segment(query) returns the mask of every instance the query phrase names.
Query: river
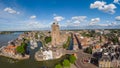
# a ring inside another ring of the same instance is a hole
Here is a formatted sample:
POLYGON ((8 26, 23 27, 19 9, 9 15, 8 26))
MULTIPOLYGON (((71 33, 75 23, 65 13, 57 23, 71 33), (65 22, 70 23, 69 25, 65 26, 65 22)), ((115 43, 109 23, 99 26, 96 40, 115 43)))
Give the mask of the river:
MULTIPOLYGON (((37 50, 39 50, 40 46, 42 46, 42 45, 39 41, 38 43, 38 47, 36 49, 32 50, 30 50, 30 55, 31 55, 30 59, 24 60, 16 60, 4 57, 0 57, 0 68, 54 68, 55 64, 59 63, 60 62, 64 60, 62 59, 64 59, 68 56, 64 56, 59 59, 55 60, 43 61, 40 62, 36 61, 35 62, 34 55, 37 50)), ((8 42, 8 41, 16 39, 21 33, 12 33, 14 34, 10 34, 0 35, 0 48, 2 46, 6 46, 8 42)))
POLYGON ((19 35, 20 34, 22 33, 13 33, 11 34, 0 34, 0 48, 2 46, 6 46, 8 43, 8 41, 16 39, 19 35))

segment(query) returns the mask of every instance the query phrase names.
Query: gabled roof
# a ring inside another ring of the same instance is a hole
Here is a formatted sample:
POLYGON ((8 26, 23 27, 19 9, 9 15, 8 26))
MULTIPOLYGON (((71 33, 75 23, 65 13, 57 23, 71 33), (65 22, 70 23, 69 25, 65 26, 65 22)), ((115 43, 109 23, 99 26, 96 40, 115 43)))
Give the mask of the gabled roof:
POLYGON ((107 61, 111 61, 111 57, 110 59, 109 55, 103 55, 101 59, 99 60, 101 61, 105 61, 103 60, 107 61))

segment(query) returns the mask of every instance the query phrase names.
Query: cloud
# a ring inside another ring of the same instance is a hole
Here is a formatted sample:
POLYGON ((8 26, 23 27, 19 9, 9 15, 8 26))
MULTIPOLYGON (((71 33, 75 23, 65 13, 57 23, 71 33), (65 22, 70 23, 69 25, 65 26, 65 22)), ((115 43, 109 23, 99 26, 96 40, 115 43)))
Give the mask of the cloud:
POLYGON ((65 22, 70 23, 71 23, 71 20, 68 20, 65 22))
POLYGON ((106 2, 102 1, 95 1, 94 3, 90 4, 90 8, 92 9, 96 9, 95 8, 99 10, 107 13, 114 14, 115 13, 115 9, 118 8, 113 4, 106 4, 106 2))
POLYGON ((20 14, 20 12, 16 11, 11 8, 8 7, 4 9, 4 11, 9 13, 12 14, 20 14))
POLYGON ((90 8, 94 9, 95 8, 99 8, 105 5, 107 3, 105 2, 101 1, 103 2, 99 1, 95 1, 94 3, 90 5, 90 8))
POLYGON ((112 23, 105 21, 108 23, 101 24, 103 23, 97 25, 101 26, 115 26, 119 24, 115 21, 111 22, 112 23))
POLYGON ((89 25, 93 25, 99 22, 100 22, 100 18, 95 18, 91 19, 91 20, 89 24, 89 25))
POLYGON ((77 20, 72 23, 78 24, 81 22, 77 20))
POLYGON ((115 0, 112 2, 120 5, 120 0, 115 0))
POLYGON ((75 16, 71 18, 73 19, 71 20, 76 20, 80 22, 86 21, 84 20, 88 17, 84 16, 75 16))
POLYGON ((72 25, 75 26, 79 26, 81 22, 77 20, 75 21, 74 21, 72 25))
POLYGON ((111 13, 111 14, 115 13, 115 10, 114 9, 118 8, 113 4, 109 4, 107 5, 103 5, 105 6, 98 9, 101 10, 105 12, 111 13))
POLYGON ((74 24, 75 25, 80 25, 81 22, 85 22, 87 17, 88 16, 74 16, 74 18, 73 16, 71 20, 74 24))
POLYGON ((37 16, 34 15, 30 16, 30 19, 35 19, 36 17, 37 16))
POLYGON ((119 24, 115 21, 111 22, 113 23, 108 23, 108 26, 114 26, 119 24))
MULTIPOLYGON (((49 26, 49 24, 46 24, 47 21, 43 21, 43 20, 34 20, 34 19, 31 20, 31 19, 25 20, 25 21, 20 21, 21 24, 21 27, 23 27, 24 29, 26 29, 26 30, 38 30, 38 29, 47 28, 49 26)), ((20 26, 19 26, 20 27, 20 26)), ((21 29, 22 29, 22 28, 21 29)))
POLYGON ((112 24, 110 24, 98 24, 98 26, 108 26, 112 24))
POLYGON ((41 28, 42 23, 41 25, 38 21, 31 21, 29 22, 28 22, 27 26, 30 28, 41 28))
POLYGON ((65 19, 64 17, 60 16, 55 16, 54 19, 55 21, 59 22, 65 19))
POLYGON ((120 21, 120 16, 118 16, 116 17, 115 18, 116 21, 120 21))
POLYGON ((67 26, 78 26, 82 25, 82 26, 87 22, 86 18, 88 17, 86 16, 74 16, 72 17, 70 18, 72 19, 65 21, 67 22, 67 26))

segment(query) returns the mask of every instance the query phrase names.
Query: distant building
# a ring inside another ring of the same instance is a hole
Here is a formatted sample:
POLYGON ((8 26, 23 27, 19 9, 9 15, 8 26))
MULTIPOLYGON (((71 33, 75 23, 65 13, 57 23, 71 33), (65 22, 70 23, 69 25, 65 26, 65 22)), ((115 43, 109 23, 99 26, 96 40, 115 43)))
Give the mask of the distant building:
POLYGON ((111 64, 111 60, 109 56, 105 55, 103 56, 102 57, 99 61, 99 68, 111 68, 112 67, 111 64))
POLYGON ((16 48, 18 47, 11 44, 9 44, 9 45, 5 47, 2 51, 3 53, 11 56, 16 54, 16 48))
POLYGON ((112 62, 111 63, 113 64, 111 64, 113 68, 119 68, 120 66, 120 56, 117 60, 114 55, 112 62))
POLYGON ((61 48, 54 47, 51 49, 52 48, 42 47, 44 48, 41 47, 40 51, 36 52, 36 53, 35 57, 37 61, 50 60, 60 58, 63 54, 62 50, 63 51, 65 51, 61 48))
POLYGON ((119 68, 120 66, 120 58, 119 56, 117 60, 115 56, 113 56, 113 60, 109 55, 105 55, 103 56, 102 57, 99 61, 99 67, 102 68, 119 68))
POLYGON ((100 48, 102 47, 98 44, 92 47, 92 53, 98 52, 102 52, 103 49, 100 48))
POLYGON ((53 23, 51 27, 52 27, 51 35, 52 37, 52 45, 55 46, 55 45, 60 43, 60 33, 59 26, 57 22, 56 22, 54 23, 53 23))
POLYGON ((43 60, 48 60, 53 59, 52 51, 50 50, 46 50, 44 51, 43 52, 43 60))
POLYGON ((99 61, 99 67, 102 68, 120 68, 120 56, 119 45, 109 45, 109 46, 105 48, 104 47, 102 52, 103 54, 103 55, 101 59, 99 61))
POLYGON ((118 37, 119 43, 120 41, 120 37, 118 37))
POLYGON ((88 47, 89 47, 89 41, 92 39, 85 37, 80 37, 81 44, 83 49, 84 49, 88 47))

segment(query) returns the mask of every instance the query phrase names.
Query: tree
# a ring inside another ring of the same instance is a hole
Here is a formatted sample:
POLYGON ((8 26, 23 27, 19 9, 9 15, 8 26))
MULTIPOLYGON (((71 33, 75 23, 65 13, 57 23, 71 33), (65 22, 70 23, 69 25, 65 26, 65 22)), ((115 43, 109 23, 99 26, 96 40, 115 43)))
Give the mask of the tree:
POLYGON ((36 33, 35 36, 36 39, 38 39, 38 33, 36 33))
POLYGON ((63 48, 67 48, 67 46, 65 42, 63 45, 63 48))
POLYGON ((23 47, 24 46, 18 46, 16 49, 17 52, 21 54, 23 54, 25 51, 23 47))
POLYGON ((70 64, 69 60, 65 59, 62 63, 64 67, 65 67, 69 68, 70 66, 70 64))
POLYGON ((70 43, 70 41, 71 37, 68 37, 67 42, 63 44, 63 48, 66 48, 67 49, 70 43))
POLYGON ((92 49, 93 48, 89 47, 85 49, 85 52, 91 54, 92 54, 92 49))
POLYGON ((16 48, 16 51, 21 54, 24 54, 27 46, 27 43, 21 43, 21 45, 16 48))
POLYGON ((58 64, 54 67, 57 68, 62 68, 62 65, 60 64, 58 64))
POLYGON ((75 63, 76 59, 77 58, 73 55, 70 55, 69 60, 71 63, 75 63))
POLYGON ((51 40, 51 37, 45 37, 45 43, 47 43, 51 42, 52 38, 51 40))
POLYGON ((112 38, 112 42, 115 44, 119 42, 118 38, 117 37, 113 37, 115 38, 112 38))

